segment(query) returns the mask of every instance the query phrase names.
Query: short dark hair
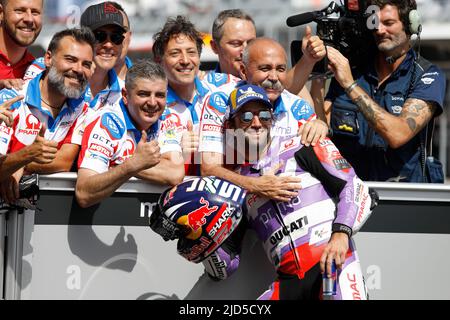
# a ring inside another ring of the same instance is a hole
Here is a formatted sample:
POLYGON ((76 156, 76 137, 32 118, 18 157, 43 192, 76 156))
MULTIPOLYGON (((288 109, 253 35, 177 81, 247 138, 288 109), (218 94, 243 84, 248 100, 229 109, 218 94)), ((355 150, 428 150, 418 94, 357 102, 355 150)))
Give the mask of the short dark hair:
POLYGON ((161 65, 147 59, 143 60, 138 60, 127 72, 125 82, 125 86, 127 90, 131 90, 135 86, 136 80, 140 79, 144 79, 155 80, 160 79, 166 81, 167 79, 166 75, 161 65))
POLYGON ((233 18, 250 21, 256 29, 255 23, 251 16, 240 9, 227 9, 229 10, 224 10, 220 12, 216 18, 213 23, 212 30, 212 39, 218 44, 223 36, 223 27, 226 22, 229 18, 233 18))
POLYGON ((387 5, 395 6, 397 7, 400 19, 402 22, 405 30, 407 34, 410 34, 409 25, 410 24, 409 17, 409 11, 417 9, 417 5, 415 0, 368 0, 368 6, 372 5, 376 5, 381 9, 387 5))
POLYGON ((184 16, 179 15, 175 18, 168 18, 162 29, 157 33, 153 37, 154 42, 152 50, 155 58, 159 58, 163 56, 167 45, 171 38, 175 36, 180 34, 185 35, 194 41, 196 44, 199 55, 201 54, 203 44, 203 40, 200 32, 196 30, 195 26, 184 16))
POLYGON ((49 45, 47 50, 53 54, 59 47, 61 40, 66 37, 70 37, 74 38, 78 42, 88 43, 94 52, 94 47, 96 42, 95 37, 93 33, 90 29, 85 27, 80 27, 82 28, 77 28, 67 29, 57 32, 52 38, 49 45))
POLYGON ((126 31, 130 31, 131 27, 130 20, 128 15, 122 6, 118 3, 114 1, 107 1, 106 3, 110 4, 118 10, 123 13, 126 18, 126 19, 128 23, 128 30, 126 31))

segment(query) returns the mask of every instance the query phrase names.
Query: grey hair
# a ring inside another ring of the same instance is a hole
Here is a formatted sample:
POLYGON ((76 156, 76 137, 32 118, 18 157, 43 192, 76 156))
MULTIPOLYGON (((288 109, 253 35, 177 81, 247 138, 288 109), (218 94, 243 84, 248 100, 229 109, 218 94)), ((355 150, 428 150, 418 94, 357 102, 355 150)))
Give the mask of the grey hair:
POLYGON ((134 88, 135 84, 138 79, 161 80, 167 81, 166 75, 161 65, 147 59, 143 60, 138 60, 127 72, 125 82, 125 86, 128 91, 134 88))
POLYGON ((255 23, 251 16, 240 9, 227 9, 229 10, 224 10, 220 12, 216 18, 213 23, 212 30, 212 37, 214 41, 218 44, 223 36, 223 27, 225 23, 229 18, 233 18, 250 21, 256 29, 255 23))

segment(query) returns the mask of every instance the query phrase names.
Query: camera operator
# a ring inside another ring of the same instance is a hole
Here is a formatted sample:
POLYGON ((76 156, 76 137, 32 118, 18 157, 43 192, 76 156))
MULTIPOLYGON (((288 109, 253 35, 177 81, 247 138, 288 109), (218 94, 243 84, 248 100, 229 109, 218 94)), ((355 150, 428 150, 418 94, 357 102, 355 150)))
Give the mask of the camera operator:
POLYGON ((325 100, 324 110, 333 132, 333 141, 346 159, 351 163, 357 173, 363 180, 380 181, 425 182, 424 177, 425 156, 423 151, 424 140, 427 140, 428 124, 433 128, 434 118, 442 113, 445 90, 445 78, 441 70, 416 54, 411 45, 411 35, 420 33, 421 26, 418 20, 415 0, 370 0, 368 4, 378 6, 380 10, 376 13, 379 23, 373 33, 378 50, 373 56, 372 61, 365 67, 352 73, 348 60, 336 49, 328 47, 329 68, 335 75, 325 100))

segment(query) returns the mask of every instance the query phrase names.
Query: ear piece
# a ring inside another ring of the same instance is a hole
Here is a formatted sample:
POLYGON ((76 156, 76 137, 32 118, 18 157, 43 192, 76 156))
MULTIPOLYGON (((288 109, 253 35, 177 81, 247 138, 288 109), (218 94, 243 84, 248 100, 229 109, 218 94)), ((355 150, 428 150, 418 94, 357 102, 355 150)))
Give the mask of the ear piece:
POLYGON ((409 13, 409 32, 412 34, 420 34, 422 29, 421 20, 420 16, 417 10, 411 10, 409 13))

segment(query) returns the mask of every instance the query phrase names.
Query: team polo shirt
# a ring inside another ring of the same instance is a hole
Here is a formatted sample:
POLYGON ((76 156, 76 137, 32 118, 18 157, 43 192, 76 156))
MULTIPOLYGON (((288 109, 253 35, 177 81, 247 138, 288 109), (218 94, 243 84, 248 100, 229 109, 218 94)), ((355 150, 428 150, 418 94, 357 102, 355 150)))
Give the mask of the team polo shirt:
MULTIPOLYGON (((131 60, 127 55, 125 58, 125 64, 128 70, 129 69, 133 66, 133 64, 131 60)), ((125 80, 123 80, 119 78, 118 77, 118 81, 121 88, 125 87, 125 80)))
POLYGON ((6 127, 3 122, 0 126, 0 153, 5 154, 17 151, 28 145, 32 144, 39 133, 42 123, 46 123, 45 139, 49 140, 58 141, 58 149, 65 143, 79 144, 81 132, 80 129, 83 118, 88 107, 83 95, 78 99, 67 99, 55 120, 50 111, 41 105, 41 95, 39 85, 42 75, 40 74, 35 78, 26 82, 22 90, 8 89, 4 89, 0 91, 0 104, 19 95, 23 95, 24 99, 13 104, 11 107, 13 114, 14 122, 11 128, 6 127))
MULTIPOLYGON (((120 101, 119 106, 106 106, 97 112, 94 120, 87 125, 83 137, 81 150, 78 162, 78 168, 85 168, 100 173, 106 172, 110 168, 122 164, 133 155, 141 138, 141 132, 135 126, 123 101, 120 101)), ((161 141, 166 141, 165 133, 160 131, 160 121, 158 121, 147 130, 148 141, 158 139, 161 154, 176 150, 181 151, 180 141, 177 142, 177 148, 168 148, 163 146, 161 141)))
MULTIPOLYGON (((332 139, 342 154, 351 163, 359 177, 366 181, 385 181, 393 178, 398 179, 402 182, 417 182, 416 179, 422 177, 416 173, 421 170, 420 165, 420 137, 425 135, 425 129, 399 148, 392 149, 381 136, 370 126, 358 107, 345 92, 334 78, 325 99, 332 102, 331 115, 331 127, 333 131, 332 139)), ((370 64, 362 71, 355 70, 353 75, 360 87, 383 109, 395 117, 400 115, 407 99, 412 98, 434 103, 436 107, 434 118, 443 112, 446 87, 446 80, 445 75, 436 65, 430 65, 425 71, 418 65, 414 66, 416 55, 413 49, 410 49, 399 67, 380 85, 374 63, 370 64), (419 77, 415 82, 413 76, 419 77)))
MULTIPOLYGON (((96 97, 92 97, 90 88, 89 86, 87 90, 85 96, 86 101, 90 101, 89 106, 94 112, 99 109, 106 105, 110 106, 115 105, 117 106, 122 96, 121 91, 124 86, 124 82, 119 79, 113 68, 112 70, 108 71, 108 83, 107 87, 99 92, 96 97)), ((28 68, 24 76, 24 81, 33 79, 44 71, 46 70, 43 56, 34 60, 32 64, 28 68)), ((131 67, 131 61, 127 58, 125 59, 127 66, 131 67)))
POLYGON ((16 64, 12 64, 8 57, 4 53, 0 52, 0 79, 22 79, 28 67, 33 61, 35 58, 27 50, 23 57, 16 64))
POLYGON ((36 59, 35 59, 28 67, 23 77, 23 80, 27 81, 28 80, 34 79, 37 75, 43 72, 46 68, 44 61, 44 57, 40 57, 36 59))
MULTIPOLYGON (((228 112, 228 102, 230 94, 236 88, 246 83, 242 80, 236 87, 231 84, 223 86, 219 89, 220 91, 213 92, 206 98, 203 109, 202 115, 199 146, 199 152, 214 152, 224 154, 225 137, 224 132, 224 121, 228 112)), ((284 90, 280 96, 275 102, 273 112, 275 120, 272 125, 271 132, 271 137, 293 136, 297 135, 298 129, 305 123, 316 118, 313 108, 303 99, 284 90)))

